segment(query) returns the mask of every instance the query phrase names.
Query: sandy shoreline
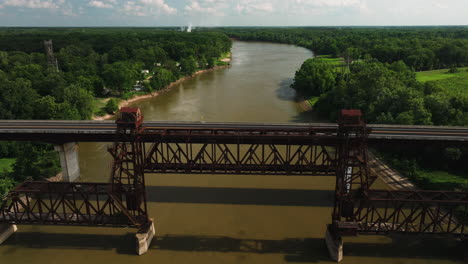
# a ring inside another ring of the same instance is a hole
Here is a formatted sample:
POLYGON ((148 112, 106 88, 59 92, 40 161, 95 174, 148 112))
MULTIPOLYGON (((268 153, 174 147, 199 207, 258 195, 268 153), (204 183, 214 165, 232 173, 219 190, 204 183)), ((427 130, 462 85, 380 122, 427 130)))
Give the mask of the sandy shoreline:
MULTIPOLYGON (((170 84, 163 89, 150 93, 134 97, 127 100, 122 100, 119 104, 119 108, 128 106, 130 104, 141 100, 150 98, 158 96, 170 90, 175 86, 183 82, 196 76, 204 73, 221 69, 229 68, 232 65, 227 65, 223 66, 217 66, 209 69, 201 70, 200 70, 196 72, 190 76, 186 76, 175 81, 170 84)), ((91 119, 93 120, 106 120, 111 118, 116 115, 105 114, 107 115, 101 116, 95 116, 91 119)), ((230 62, 230 59, 226 58, 222 61, 227 60, 224 62, 230 62)))
POLYGON ((305 111, 312 111, 313 109, 313 108, 309 101, 302 98, 297 101, 297 102, 301 108, 302 109, 305 111))

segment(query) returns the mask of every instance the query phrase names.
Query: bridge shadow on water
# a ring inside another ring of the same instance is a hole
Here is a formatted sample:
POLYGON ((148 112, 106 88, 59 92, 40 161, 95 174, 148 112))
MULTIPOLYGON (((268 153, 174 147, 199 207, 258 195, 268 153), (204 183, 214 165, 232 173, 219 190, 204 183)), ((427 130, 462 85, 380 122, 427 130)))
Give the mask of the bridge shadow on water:
MULTIPOLYGON (((249 239, 215 236, 189 235, 167 235, 154 237, 150 250, 156 254, 158 250, 181 252, 212 252, 258 254, 282 254, 286 262, 297 262, 310 263, 330 260, 324 240, 319 238, 290 238, 279 240, 255 239, 249 239)), ((465 245, 454 241, 448 242, 440 238, 416 238, 412 236, 396 236, 391 243, 367 243, 345 242, 344 254, 345 258, 354 257, 394 258, 401 259, 405 258, 414 259, 449 259, 457 261, 463 260, 465 245)), ((17 247, 36 248, 86 250, 97 250, 114 251, 120 254, 135 255, 135 249, 134 233, 129 233, 122 235, 67 234, 57 233, 18 232, 3 245, 8 246, 15 246, 11 250, 18 250, 17 247)))
POLYGON ((147 202, 178 203, 224 204, 251 205, 294 206, 333 207, 334 190, 306 190, 284 189, 239 188, 194 187, 158 186, 146 186, 147 202))
POLYGON ((294 116, 290 121, 290 122, 297 123, 314 123, 321 122, 323 121, 325 123, 329 122, 327 120, 320 120, 317 113, 312 111, 303 111, 294 116))

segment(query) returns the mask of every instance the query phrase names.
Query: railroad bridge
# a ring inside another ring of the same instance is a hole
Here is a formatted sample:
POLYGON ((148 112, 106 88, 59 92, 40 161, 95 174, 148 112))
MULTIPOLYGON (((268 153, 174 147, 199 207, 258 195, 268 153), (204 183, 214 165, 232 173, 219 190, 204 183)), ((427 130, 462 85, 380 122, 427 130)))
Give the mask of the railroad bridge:
POLYGON ((128 115, 116 122, 108 121, 0 121, 0 140, 41 141, 55 144, 60 156, 65 182, 25 182, 11 190, 3 200, 0 209, 0 221, 3 232, 0 236, 0 244, 22 224, 130 227, 136 228, 137 254, 146 253, 155 233, 153 221, 148 214, 146 199, 145 174, 152 173, 290 175, 326 175, 336 177, 336 181, 332 222, 328 225, 325 239, 332 258, 338 262, 343 258, 343 243, 341 237, 350 235, 402 233, 411 234, 447 234, 463 237, 468 233, 466 227, 468 216, 468 193, 433 191, 401 191, 375 190, 371 187, 376 177, 371 176, 368 166, 368 144, 397 143, 433 143, 458 146, 468 144, 468 127, 450 127, 365 125, 359 110, 342 110, 338 124, 263 124, 184 122, 143 122, 138 109, 126 108, 121 112, 128 115), (78 182, 79 170, 76 142, 114 142, 109 151, 113 158, 111 182, 105 183, 78 182))

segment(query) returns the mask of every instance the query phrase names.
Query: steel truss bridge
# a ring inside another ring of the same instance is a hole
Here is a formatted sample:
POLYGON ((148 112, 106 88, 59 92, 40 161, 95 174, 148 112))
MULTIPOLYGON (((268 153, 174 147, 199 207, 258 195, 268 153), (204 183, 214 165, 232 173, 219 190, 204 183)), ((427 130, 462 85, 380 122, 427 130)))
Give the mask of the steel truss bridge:
POLYGON ((284 175, 326 175, 336 177, 336 182, 332 220, 327 229, 336 240, 346 235, 403 233, 408 234, 448 234, 464 238, 468 233, 468 193, 435 191, 392 191, 371 189, 375 178, 371 176, 368 165, 368 142, 383 140, 416 140, 446 142, 450 144, 467 144, 466 128, 443 128, 443 135, 426 135, 427 131, 437 129, 428 127, 410 128, 403 132, 393 127, 369 127, 361 121, 354 121, 344 113, 337 124, 317 125, 248 125, 244 124, 214 125, 195 123, 174 123, 170 126, 161 126, 154 123, 134 128, 123 126, 97 124, 102 127, 84 131, 76 125, 31 129, 31 123, 21 126, 21 122, 10 122, 10 127, 0 126, 0 140, 31 140, 31 134, 37 135, 40 140, 50 142, 64 142, 67 134, 73 139, 80 138, 84 141, 109 141, 109 130, 115 141, 109 151, 113 158, 111 183, 63 182, 24 182, 8 193, 0 206, 0 223, 11 224, 65 225, 88 226, 131 227, 137 228, 139 234, 146 234, 152 223, 147 208, 145 188, 145 173, 227 174, 284 175), (418 139, 415 131, 423 132, 418 139))

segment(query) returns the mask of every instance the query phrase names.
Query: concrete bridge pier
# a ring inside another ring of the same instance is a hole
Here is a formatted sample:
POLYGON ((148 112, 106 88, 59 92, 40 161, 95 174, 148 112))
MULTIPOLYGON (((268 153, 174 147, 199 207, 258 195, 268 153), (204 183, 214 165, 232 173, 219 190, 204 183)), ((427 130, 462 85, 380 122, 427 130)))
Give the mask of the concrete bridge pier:
POLYGON ((0 245, 4 243, 9 237, 15 233, 18 229, 16 225, 4 224, 0 224, 0 245))
POLYGON ((78 151, 78 144, 74 142, 68 142, 70 143, 65 143, 61 145, 55 145, 55 150, 59 152, 60 160, 63 176, 63 182, 73 182, 77 181, 80 176, 79 158, 78 151))
POLYGON ((332 226, 328 224, 327 229, 325 235, 325 241, 329 252, 330 258, 338 263, 339 262, 343 259, 343 242, 341 236, 340 236, 334 232, 332 226))
POLYGON ((152 240, 155 234, 155 231, 153 219, 149 219, 151 220, 137 232, 136 237, 136 246, 137 254, 140 255, 144 254, 148 251, 152 240))

